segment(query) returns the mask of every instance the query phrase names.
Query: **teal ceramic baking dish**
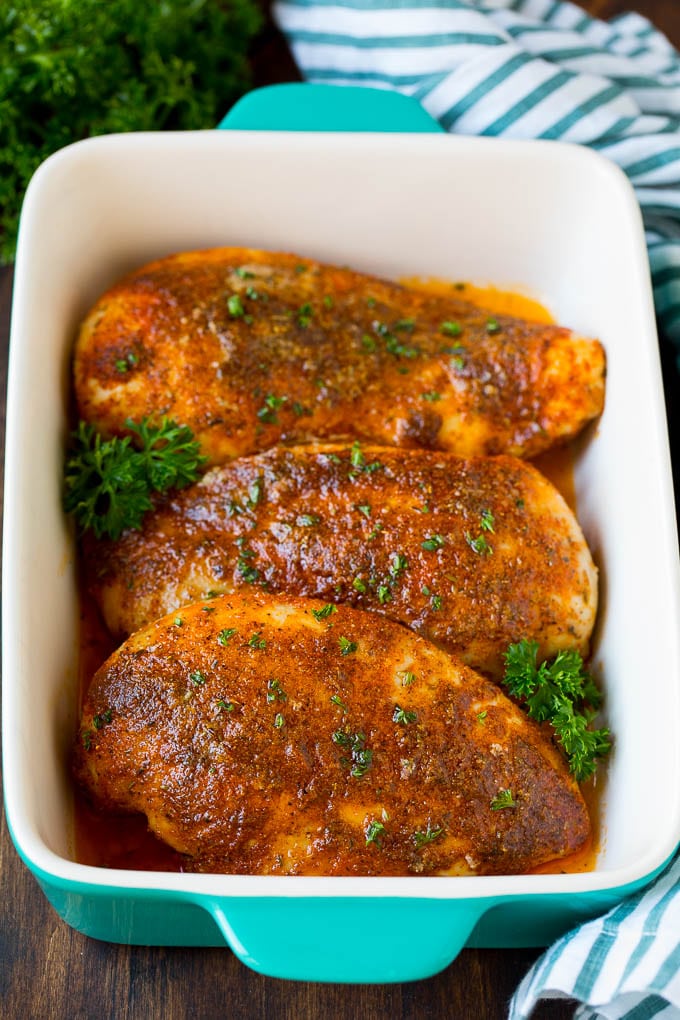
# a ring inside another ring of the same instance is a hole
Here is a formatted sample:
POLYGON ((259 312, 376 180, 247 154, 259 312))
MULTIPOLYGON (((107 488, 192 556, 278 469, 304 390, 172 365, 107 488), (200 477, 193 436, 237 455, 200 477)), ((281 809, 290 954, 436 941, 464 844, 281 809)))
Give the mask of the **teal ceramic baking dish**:
POLYGON ((97 939, 147 945, 227 946, 255 971, 283 978, 343 982, 392 982, 424 978, 446 968, 463 946, 540 946, 651 880, 677 847, 680 830, 680 680, 678 551, 660 369, 643 229, 633 193, 620 171, 591 152, 562 144, 458 138, 442 134, 411 100, 370 90, 277 86, 244 98, 216 131, 103 137, 72 145, 49 159, 31 181, 22 212, 12 320, 7 426, 3 583, 3 755, 6 813, 16 848, 66 923, 97 939), (608 360, 608 392, 603 418, 578 445, 574 471, 577 511, 600 570, 602 595, 593 666, 606 695, 606 718, 616 738, 614 751, 598 781, 599 850, 593 871, 569 874, 444 878, 321 878, 183 874, 90 867, 74 859, 73 795, 66 765, 77 714, 79 613, 73 535, 60 509, 61 464, 68 426, 70 350, 79 320, 101 291, 127 270, 169 252, 224 244, 287 250, 385 275, 471 280, 525 291, 545 303, 561 323, 603 340, 608 360))

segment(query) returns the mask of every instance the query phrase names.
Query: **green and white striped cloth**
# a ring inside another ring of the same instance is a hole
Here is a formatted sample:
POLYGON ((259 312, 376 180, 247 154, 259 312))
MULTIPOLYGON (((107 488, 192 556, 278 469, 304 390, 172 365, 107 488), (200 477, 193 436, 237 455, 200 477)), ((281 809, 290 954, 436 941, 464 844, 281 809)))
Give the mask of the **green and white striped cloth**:
POLYGON ((541 956, 519 986, 511 1002, 509 1020, 526 1020, 539 998, 571 998, 583 1003, 575 1011, 575 1020, 678 1020, 680 1016, 680 857, 676 859, 648 889, 625 900, 603 917, 576 928, 557 942, 541 956))
POLYGON ((624 14, 605 24, 563 0, 281 0, 273 5, 274 19, 287 38, 302 75, 310 82, 392 89, 415 97, 445 129, 458 134, 565 140, 590 146, 614 161, 625 171, 636 190, 645 223, 656 308, 662 332, 674 342, 680 363, 680 56, 664 36, 639 14, 624 14))

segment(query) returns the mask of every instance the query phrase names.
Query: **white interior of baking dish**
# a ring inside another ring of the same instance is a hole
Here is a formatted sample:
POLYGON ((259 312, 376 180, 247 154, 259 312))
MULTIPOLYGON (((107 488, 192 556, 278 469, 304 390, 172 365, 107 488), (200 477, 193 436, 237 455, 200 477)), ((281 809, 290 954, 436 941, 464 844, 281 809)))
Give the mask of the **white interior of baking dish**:
POLYGON ((672 853, 680 837, 680 690, 678 556, 662 390, 647 262, 639 213, 630 187, 617 169, 586 150, 549 143, 514 143, 437 136, 207 132, 114 136, 79 143, 48 159, 32 181, 24 207, 16 274, 8 405, 3 592, 4 769, 7 812, 15 840, 33 866, 67 881, 248 894, 389 895, 452 897, 609 889, 646 876, 672 853), (84 867, 73 861, 71 790, 65 762, 76 725, 77 611, 72 531, 60 508, 61 473, 68 418, 70 349, 79 319, 101 291, 125 271, 170 252, 226 244, 286 250, 396 278, 411 276, 463 279, 523 290, 546 303, 560 323, 601 339, 609 357, 605 415, 581 445, 575 474, 578 514, 601 571, 602 598, 595 648, 595 672, 606 693, 606 719, 615 736, 615 750, 601 774, 602 844, 595 871, 587 874, 455 879, 287 879, 145 874, 84 867))

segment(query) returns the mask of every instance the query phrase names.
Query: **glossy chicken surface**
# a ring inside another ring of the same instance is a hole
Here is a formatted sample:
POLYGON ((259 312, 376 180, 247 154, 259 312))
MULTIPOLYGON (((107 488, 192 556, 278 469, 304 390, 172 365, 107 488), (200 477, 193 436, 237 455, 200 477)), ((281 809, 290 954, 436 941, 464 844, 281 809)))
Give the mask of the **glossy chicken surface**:
POLYGON ((581 794, 549 738, 492 684, 408 629, 359 609, 250 591, 185 607, 131 637, 96 673, 86 701, 74 757, 74 774, 102 808, 145 813, 152 831, 186 857, 187 870, 261 874, 334 875, 437 875, 519 873, 579 849, 589 840, 590 825, 581 794))
POLYGON ((538 641, 541 657, 549 657, 564 647, 575 647, 586 656, 597 607, 597 571, 575 516, 552 484, 532 466, 512 456, 466 459, 443 453, 353 444, 281 447, 210 470, 199 483, 162 501, 138 531, 127 531, 117 543, 87 539, 82 553, 89 587, 113 635, 125 636, 184 603, 241 588, 282 592, 355 605, 403 623, 487 674, 498 676, 508 644, 523 638, 538 641))
POLYGON ((78 414, 105 434, 121 433, 126 419, 166 415, 190 427, 213 465, 284 442, 347 438, 413 448, 441 449, 466 455, 506 453, 529 457, 572 437, 601 412, 604 398, 604 353, 600 344, 561 328, 488 313, 461 299, 454 287, 446 297, 289 254, 228 248, 179 254, 156 261, 127 276, 99 299, 82 325, 75 349, 74 376, 78 414))

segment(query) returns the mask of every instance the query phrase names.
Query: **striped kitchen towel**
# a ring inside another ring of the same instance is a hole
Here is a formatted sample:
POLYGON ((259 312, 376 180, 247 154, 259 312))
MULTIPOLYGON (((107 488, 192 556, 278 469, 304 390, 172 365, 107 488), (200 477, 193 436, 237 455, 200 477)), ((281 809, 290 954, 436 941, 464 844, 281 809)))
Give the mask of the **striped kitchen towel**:
POLYGON ((680 1018, 680 858, 676 858, 650 888, 625 900, 603 917, 581 926, 559 940, 538 960, 518 988, 511 1002, 509 1020, 526 1020, 539 998, 572 998, 582 1003, 574 1013, 576 1020, 648 1020, 654 1018, 673 1020, 680 1018))
POLYGON ((273 6, 274 19, 286 37, 303 76, 310 82, 392 89, 414 97, 447 130, 459 134, 552 139, 584 144, 609 157, 625 171, 635 188, 645 224, 656 308, 662 332, 674 342, 680 367, 680 55, 646 19, 634 13, 621 15, 608 23, 592 18, 567 0, 279 0, 273 6))

